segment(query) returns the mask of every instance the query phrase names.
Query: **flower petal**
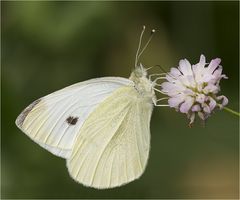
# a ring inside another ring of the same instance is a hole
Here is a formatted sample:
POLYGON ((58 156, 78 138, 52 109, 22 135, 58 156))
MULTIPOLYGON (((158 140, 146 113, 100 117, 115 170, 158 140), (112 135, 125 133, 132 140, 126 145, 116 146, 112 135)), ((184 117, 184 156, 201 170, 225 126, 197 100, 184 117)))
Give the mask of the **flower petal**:
POLYGON ((201 54, 199 62, 199 66, 201 66, 203 68, 206 64, 206 59, 204 55, 202 54, 201 54))
POLYGON ((215 100, 213 98, 209 97, 210 102, 209 103, 209 107, 211 111, 213 111, 217 104, 215 100))
POLYGON ((211 113, 210 107, 206 104, 203 104, 203 111, 206 113, 211 113))
POLYGON ((221 62, 221 59, 219 58, 218 58, 211 60, 211 61, 207 68, 208 68, 208 72, 212 74, 217 67, 218 67, 221 62))
POLYGON ((176 84, 168 82, 163 82, 161 85, 163 93, 164 92, 166 92, 172 95, 175 94, 176 94, 185 90, 185 87, 184 86, 180 84, 176 84))
POLYGON ((226 97, 222 95, 220 96, 219 97, 218 95, 217 100, 222 100, 222 102, 220 108, 221 108, 227 105, 228 104, 228 100, 227 97, 226 97))
POLYGON ((213 74, 217 80, 218 79, 221 77, 222 71, 222 67, 220 66, 219 65, 218 69, 215 70, 213 74))
POLYGON ((180 60, 179 65, 179 70, 185 75, 192 75, 192 70, 191 65, 187 59, 182 59, 184 60, 180 60))
POLYGON ((196 86, 196 83, 194 78, 193 75, 187 75, 187 79, 189 83, 189 86, 193 88, 197 87, 196 86))
POLYGON ((185 101, 185 102, 181 104, 180 108, 180 112, 184 113, 188 113, 188 112, 193 104, 194 102, 192 97, 188 97, 185 101))
POLYGON ((188 89, 185 89, 182 93, 189 96, 194 96, 195 93, 190 89, 186 88, 188 89))
POLYGON ((191 110, 194 112, 200 111, 201 109, 200 105, 196 104, 198 105, 194 105, 191 110))
POLYGON ((202 82, 208 83, 209 81, 213 79, 214 81, 215 77, 214 75, 209 73, 205 73, 202 78, 202 82))
POLYGON ((202 71, 203 71, 206 64, 206 59, 204 55, 201 55, 200 58, 199 63, 196 63, 198 64, 192 66, 192 68, 196 78, 198 79, 201 78, 202 71))
POLYGON ((207 97, 203 94, 198 94, 196 97, 196 101, 200 103, 204 103, 206 98, 207 97))
POLYGON ((171 68, 170 73, 173 77, 177 77, 182 75, 180 71, 176 68, 171 68))
POLYGON ((220 90, 219 86, 214 85, 212 84, 208 84, 203 90, 204 93, 206 94, 210 93, 214 93, 214 94, 218 93, 219 89, 220 90))
POLYGON ((179 104, 183 102, 183 98, 175 97, 171 97, 173 98, 168 99, 168 103, 170 107, 175 107, 175 108, 179 106, 179 104))
POLYGON ((165 78, 166 78, 167 81, 171 82, 175 82, 177 80, 172 76, 167 74, 165 78))
POLYGON ((168 82, 163 82, 161 85, 162 89, 167 92, 168 91, 174 89, 175 89, 176 85, 172 83, 168 82))

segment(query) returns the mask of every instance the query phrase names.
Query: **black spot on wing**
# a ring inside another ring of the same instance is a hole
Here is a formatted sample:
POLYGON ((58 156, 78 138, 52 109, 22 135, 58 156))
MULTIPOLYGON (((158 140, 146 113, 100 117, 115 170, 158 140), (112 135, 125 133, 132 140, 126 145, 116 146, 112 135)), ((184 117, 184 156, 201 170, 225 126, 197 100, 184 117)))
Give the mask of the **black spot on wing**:
POLYGON ((66 121, 69 125, 75 125, 77 123, 78 119, 78 117, 75 117, 71 116, 67 118, 66 121))
POLYGON ((31 111, 41 100, 41 99, 42 98, 38 99, 35 101, 22 111, 22 112, 18 117, 16 120, 16 125, 21 128, 23 124, 25 119, 27 116, 31 111))

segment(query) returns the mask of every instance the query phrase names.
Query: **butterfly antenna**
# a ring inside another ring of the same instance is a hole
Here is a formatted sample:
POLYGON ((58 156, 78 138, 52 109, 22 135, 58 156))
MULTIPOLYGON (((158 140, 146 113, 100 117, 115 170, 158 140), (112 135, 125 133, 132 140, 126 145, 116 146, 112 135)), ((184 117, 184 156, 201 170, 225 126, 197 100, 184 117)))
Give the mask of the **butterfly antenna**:
POLYGON ((150 36, 147 42, 144 47, 143 47, 141 51, 138 55, 137 59, 138 61, 140 57, 147 47, 152 39, 153 36, 156 31, 154 30, 156 29, 152 29, 150 36))
POLYGON ((137 64, 139 56, 139 52, 141 47, 142 39, 145 29, 145 27, 144 25, 140 36, 138 47, 136 54, 135 61, 135 69, 137 66, 137 64))

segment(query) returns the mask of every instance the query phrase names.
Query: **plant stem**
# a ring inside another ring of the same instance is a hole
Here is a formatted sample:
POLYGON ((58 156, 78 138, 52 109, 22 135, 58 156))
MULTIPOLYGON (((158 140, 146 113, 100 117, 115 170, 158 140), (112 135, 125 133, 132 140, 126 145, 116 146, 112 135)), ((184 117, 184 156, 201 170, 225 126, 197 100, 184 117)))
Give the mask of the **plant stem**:
POLYGON ((233 110, 227 107, 223 107, 224 110, 229 112, 233 114, 238 116, 239 117, 240 117, 240 113, 233 110))

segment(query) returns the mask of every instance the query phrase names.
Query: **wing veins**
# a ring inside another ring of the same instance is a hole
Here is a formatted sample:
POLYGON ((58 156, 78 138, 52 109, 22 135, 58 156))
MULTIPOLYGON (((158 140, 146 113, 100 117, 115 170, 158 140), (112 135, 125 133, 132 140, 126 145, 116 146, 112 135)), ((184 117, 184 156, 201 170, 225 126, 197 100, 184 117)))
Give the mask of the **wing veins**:
MULTIPOLYGON (((57 124, 60 120, 67 112, 68 110, 72 108, 78 103, 79 99, 76 101, 61 114, 57 121, 51 129, 50 133, 51 133, 56 126, 57 124)), ((86 107, 93 106, 98 104, 100 103, 94 103, 94 104, 82 106, 78 106, 77 109, 81 107, 86 107)), ((108 92, 104 92, 99 94, 98 94, 91 97, 91 98, 96 97, 100 95, 102 95, 108 92)), ((57 145, 61 142, 60 141, 64 135, 65 135, 66 131, 64 131, 62 136, 61 136, 59 141, 57 145)), ((45 141, 43 142, 47 142, 48 137, 49 139, 49 135, 46 140, 45 138, 45 141)), ((66 130, 69 128, 68 126, 66 130)), ((52 134, 48 134, 50 135, 52 134)))
MULTIPOLYGON (((92 149, 90 148, 89 148, 86 154, 83 161, 80 163, 84 163, 85 160, 87 156, 86 155, 88 155, 90 150, 92 149)), ((77 176, 75 177, 78 177, 81 169, 82 167, 81 165, 78 170, 77 176)), ((79 147, 78 150, 74 156, 78 153, 80 152, 77 152, 81 149, 79 147)), ((101 130, 108 125, 104 124, 106 125, 99 130, 101 130)), ((97 135, 97 131, 94 136, 91 138, 93 138, 97 135)), ((109 143, 108 141, 107 146, 109 143)), ((114 136, 113 134, 112 138, 114 136)), ((73 160, 72 158, 71 160, 73 160)), ((110 140, 111 142, 111 139, 110 140)), ((99 160, 98 161, 99 163, 99 160)))
MULTIPOLYGON (((35 135, 34 136, 35 139, 39 133, 39 132, 46 123, 48 120, 50 116, 46 118, 41 124, 37 130, 35 135)), ((46 138, 45 138, 43 143, 47 143, 47 140, 51 134, 53 129, 52 128, 50 132, 49 130, 49 133, 46 138)), ((58 113, 58 110, 57 109, 53 109, 57 106, 59 105, 55 104, 53 108, 50 110, 56 110, 56 111, 52 113, 52 116, 57 113, 58 113)), ((53 126, 54 128, 56 124, 57 124, 59 120, 59 117, 56 121, 54 126, 53 126)), ((65 110, 67 110, 72 107, 70 106, 69 105, 68 109, 65 110)), ((63 104, 65 105, 69 103, 68 101, 67 103, 63 104)))
POLYGON ((110 143, 111 145, 111 141, 114 137, 116 133, 119 129, 120 128, 122 123, 123 123, 124 120, 126 115, 128 114, 129 110, 125 113, 125 114, 121 122, 115 132, 110 139, 104 148, 104 149, 100 155, 100 158, 99 158, 96 166, 94 170, 93 176, 91 182, 92 184, 95 175, 96 173, 96 171, 99 165, 99 163, 102 157, 106 150, 109 145, 110 143))
MULTIPOLYGON (((139 161, 138 163, 142 171, 143 167, 141 161, 140 153, 138 144, 137 131, 136 127, 136 123, 134 123, 134 128, 135 126, 134 130, 135 130, 134 134, 135 136, 137 149, 138 153, 139 161)), ((139 112, 135 112, 135 120, 137 118, 136 113, 137 113, 139 112)), ((139 111, 139 104, 137 104, 137 108, 139 111)))

